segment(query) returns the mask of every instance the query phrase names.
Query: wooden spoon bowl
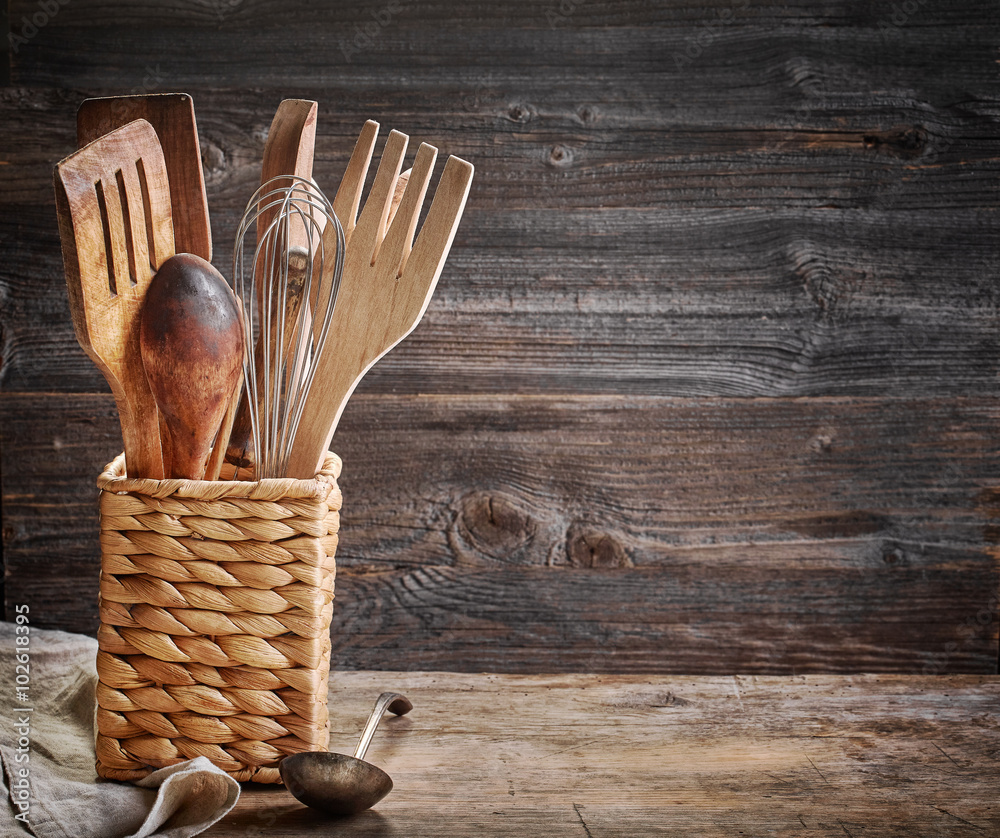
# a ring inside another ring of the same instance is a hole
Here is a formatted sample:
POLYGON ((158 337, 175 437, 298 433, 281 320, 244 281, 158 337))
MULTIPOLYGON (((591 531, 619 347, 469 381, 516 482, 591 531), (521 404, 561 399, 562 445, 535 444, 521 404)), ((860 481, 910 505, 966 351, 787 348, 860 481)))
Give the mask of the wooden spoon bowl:
POLYGON ((235 296, 222 276, 209 262, 193 254, 177 254, 164 262, 150 284, 141 316, 140 339, 143 366, 157 405, 164 419, 168 434, 163 446, 169 476, 191 479, 202 479, 211 446, 229 406, 240 375, 243 356, 243 323, 235 296))

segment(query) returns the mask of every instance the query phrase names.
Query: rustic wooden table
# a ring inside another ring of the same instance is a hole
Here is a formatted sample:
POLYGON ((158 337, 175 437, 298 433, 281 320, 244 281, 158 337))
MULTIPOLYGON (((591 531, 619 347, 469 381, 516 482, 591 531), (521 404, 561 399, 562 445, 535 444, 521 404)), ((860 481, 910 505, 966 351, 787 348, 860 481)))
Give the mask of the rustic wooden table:
POLYGON ((372 811, 349 819, 331 820, 301 806, 282 788, 246 784, 237 807, 205 835, 213 837, 257 835, 432 836, 651 836, 655 835, 882 836, 1000 835, 1000 677, 956 676, 648 677, 595 675, 528 676, 442 673, 336 672, 331 683, 332 749, 350 753, 377 693, 387 689, 402 691, 415 703, 409 716, 384 718, 366 758, 390 772, 395 790, 372 811))

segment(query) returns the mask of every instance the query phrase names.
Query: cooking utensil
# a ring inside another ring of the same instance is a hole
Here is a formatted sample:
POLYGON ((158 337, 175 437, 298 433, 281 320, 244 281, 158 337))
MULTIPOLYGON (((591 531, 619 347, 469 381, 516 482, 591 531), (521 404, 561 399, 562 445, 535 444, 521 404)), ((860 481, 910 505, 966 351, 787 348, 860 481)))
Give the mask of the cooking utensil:
POLYGON ((108 133, 60 162, 55 168, 54 187, 71 314, 78 341, 108 380, 117 405, 122 431, 128 476, 162 479, 163 470, 156 405, 142 366, 139 343, 139 316, 145 293, 158 266, 174 252, 168 176, 162 151, 153 126, 142 119, 108 133))
POLYGON ((387 219, 387 227, 390 226, 397 212, 410 177, 412 173, 412 168, 410 168, 400 174, 395 183, 390 209, 387 219))
MULTIPOLYGON (((280 102, 270 127, 264 149, 260 184, 271 182, 273 188, 291 186, 295 177, 310 181, 312 177, 318 106, 317 102, 311 100, 287 99, 280 102), (280 176, 287 176, 287 180, 280 180, 280 176)), ((301 224, 292 223, 289 230, 290 236, 288 243, 289 248, 306 247, 305 235, 307 230, 301 224)), ((270 225, 275 209, 262 213, 258 218, 258 242, 262 238, 263 232, 270 225)))
POLYGON ((283 175, 264 184, 250 200, 240 224, 234 255, 234 285, 244 311, 247 351, 243 365, 257 479, 285 476, 289 454, 306 398, 313 383, 319 355, 329 333, 338 294, 345 252, 343 231, 329 201, 312 181, 283 175), (261 217, 269 218, 268 227, 262 229, 250 259, 245 258, 249 248, 246 239, 261 217), (295 226, 303 228, 305 247, 288 247, 295 226))
POLYGON ((241 366, 237 381, 217 435, 206 468, 204 479, 210 481, 219 479, 227 447, 227 443, 230 438, 237 410, 243 390, 243 374, 241 366))
MULTIPOLYGON (((281 102, 272 121, 265 144, 262 164, 261 185, 270 183, 272 189, 292 187, 296 178, 310 180, 312 176, 318 104, 311 100, 288 99, 281 102)), ((226 460, 238 466, 246 468, 253 464, 250 407, 245 389, 239 403, 227 445, 226 460)), ((308 255, 305 226, 293 215, 289 220, 285 245, 288 249, 289 286, 293 289, 301 286, 305 276, 305 261, 308 255)), ((275 205, 259 213, 257 220, 258 242, 262 241, 279 205, 275 205)), ((284 331, 291 333, 298 315, 298 297, 294 295, 284 310, 288 321, 284 331)), ((262 361, 266 354, 258 345, 255 349, 255 358, 262 361)), ((259 286, 265 281, 262 275, 255 278, 259 286)), ((258 267, 262 272, 267 261, 262 259, 258 267)), ((271 335, 276 335, 279 330, 273 329, 271 335)), ((264 371, 258 370, 259 377, 264 371)))
POLYGON ((209 261, 212 257, 212 240, 200 146, 192 97, 183 93, 164 93, 93 98, 82 102, 77 115, 77 142, 82 146, 137 119, 144 119, 152 125, 160 142, 168 174, 176 251, 193 253, 209 261))
POLYGON ((426 309, 446 259, 467 199, 474 170, 471 164, 452 155, 447 162, 416 243, 412 243, 417 221, 438 150, 426 143, 420 146, 397 213, 389 224, 391 202, 409 137, 394 130, 388 137, 375 180, 361 216, 355 224, 360 197, 379 126, 371 120, 364 126, 333 205, 348 237, 344 273, 330 336, 318 361, 315 383, 308 394, 288 465, 287 476, 306 479, 318 471, 347 401, 365 372, 415 328, 426 309))
POLYGON ((279 764, 279 773, 289 792, 305 805, 336 815, 352 815, 368 809, 380 801, 391 791, 393 784, 388 774, 381 769, 363 760, 380 720, 387 709, 397 715, 403 715, 412 709, 412 703, 403 695, 392 692, 383 692, 379 697, 365 727, 353 756, 329 752, 307 752, 287 756, 279 764))
MULTIPOLYGON (((246 390, 243 390, 239 400, 239 405, 231 425, 231 431, 220 438, 229 440, 228 449, 225 453, 225 460, 240 468, 251 468, 254 463, 251 422, 246 390)), ((293 289, 300 288, 304 278, 304 270, 306 255, 302 248, 289 250, 289 301, 285 308, 286 329, 290 332, 293 328, 301 295, 293 289)), ((406 170, 397 179, 389 214, 390 222, 395 215, 412 170, 406 170)), ((258 348, 257 359, 263 357, 258 348)))
POLYGON ((143 367, 169 434, 169 444, 163 444, 165 470, 170 477, 196 479, 203 478, 211 445, 231 401, 243 362, 243 332, 242 317, 234 295, 223 277, 209 262, 193 254, 176 254, 163 263, 148 287, 140 321, 140 343, 143 367))

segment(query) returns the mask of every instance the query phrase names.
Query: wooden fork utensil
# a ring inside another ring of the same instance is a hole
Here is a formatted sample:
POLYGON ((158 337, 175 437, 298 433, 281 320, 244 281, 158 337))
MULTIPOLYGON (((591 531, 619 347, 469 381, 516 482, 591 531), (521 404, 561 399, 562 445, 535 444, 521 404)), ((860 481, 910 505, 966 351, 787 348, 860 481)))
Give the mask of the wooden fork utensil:
POLYGON ((397 209, 391 218, 393 199, 408 141, 408 136, 393 130, 388 137, 369 197, 358 219, 358 206, 379 128, 378 122, 368 121, 363 128, 332 206, 344 230, 347 244, 342 278, 332 323, 304 409, 290 457, 287 476, 306 479, 318 472, 348 398, 367 371, 415 328, 427 308, 452 243, 468 197, 474 170, 472 164, 453 156, 448 159, 416 242, 414 233, 437 155, 437 148, 421 144, 397 209))

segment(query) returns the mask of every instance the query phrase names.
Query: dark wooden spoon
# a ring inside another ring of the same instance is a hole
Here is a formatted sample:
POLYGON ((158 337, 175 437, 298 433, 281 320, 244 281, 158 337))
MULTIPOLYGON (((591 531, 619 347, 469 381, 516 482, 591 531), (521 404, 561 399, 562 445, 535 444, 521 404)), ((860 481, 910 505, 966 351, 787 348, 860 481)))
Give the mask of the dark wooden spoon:
POLYGON ((235 296, 223 277, 207 260, 185 252, 165 260, 148 288, 141 316, 140 343, 143 366, 169 435, 162 448, 170 453, 169 476, 200 480, 204 474, 208 455, 240 376, 243 357, 243 323, 235 296))

